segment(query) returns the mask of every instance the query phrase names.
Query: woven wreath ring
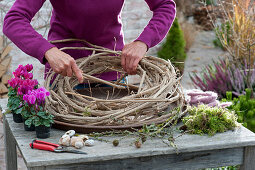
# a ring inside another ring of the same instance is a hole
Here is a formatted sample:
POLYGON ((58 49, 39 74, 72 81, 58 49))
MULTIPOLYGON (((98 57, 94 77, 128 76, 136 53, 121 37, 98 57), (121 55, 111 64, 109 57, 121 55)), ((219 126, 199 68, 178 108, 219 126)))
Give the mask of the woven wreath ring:
MULTIPOLYGON (((134 126, 159 122, 163 122, 169 119, 176 119, 184 114, 183 108, 185 104, 184 97, 180 81, 181 78, 171 62, 156 57, 148 56, 143 58, 140 62, 137 68, 137 74, 142 78, 139 85, 128 84, 127 82, 122 82, 123 78, 128 74, 122 69, 121 62, 121 51, 116 51, 93 45, 83 40, 69 39, 64 40, 52 41, 52 43, 75 41, 80 41, 85 43, 90 47, 65 47, 60 50, 92 50, 93 52, 90 56, 76 60, 78 66, 83 72, 83 76, 87 83, 94 82, 105 84, 112 87, 110 100, 108 94, 104 99, 94 97, 90 87, 85 90, 90 91, 90 95, 80 94, 75 88, 79 83, 75 77, 66 77, 59 75, 52 71, 48 73, 45 83, 45 87, 49 90, 51 94, 46 100, 46 109, 55 116, 55 120, 79 125, 98 126, 118 126, 125 125, 134 126), (116 71, 119 73, 118 80, 114 81, 106 81, 95 76, 108 71, 116 71), (115 98, 114 95, 119 93, 122 89, 128 94, 119 98, 115 98)), ((99 86, 96 90, 100 90, 99 86)))

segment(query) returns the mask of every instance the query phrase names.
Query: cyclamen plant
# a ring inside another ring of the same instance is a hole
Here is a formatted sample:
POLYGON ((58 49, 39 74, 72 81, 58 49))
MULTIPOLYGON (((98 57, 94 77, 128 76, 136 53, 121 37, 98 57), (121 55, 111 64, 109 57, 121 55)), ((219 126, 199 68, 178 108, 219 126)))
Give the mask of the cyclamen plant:
POLYGON ((8 81, 9 86, 11 86, 8 89, 8 103, 7 105, 10 111, 10 112, 18 114, 20 114, 22 110, 23 102, 22 104, 22 99, 23 95, 27 93, 30 90, 34 89, 38 87, 38 81, 32 79, 34 74, 30 73, 33 69, 33 65, 28 64, 24 66, 23 65, 19 65, 17 69, 13 72, 14 78, 8 81))
POLYGON ((53 115, 50 114, 46 111, 45 106, 45 98, 51 94, 43 87, 37 89, 29 91, 27 94, 23 95, 23 99, 25 104, 25 109, 23 109, 22 114, 25 119, 26 119, 25 124, 29 127, 32 125, 38 126, 42 125, 48 127, 53 123, 53 115))

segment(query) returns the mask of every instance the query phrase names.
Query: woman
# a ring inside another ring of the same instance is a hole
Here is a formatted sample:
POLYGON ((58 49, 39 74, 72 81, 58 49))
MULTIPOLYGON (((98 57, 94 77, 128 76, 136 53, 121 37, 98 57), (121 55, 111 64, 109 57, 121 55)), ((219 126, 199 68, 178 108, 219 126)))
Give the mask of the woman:
MULTIPOLYGON (((135 74, 138 63, 146 53, 148 49, 158 44, 166 35, 175 17, 175 4, 173 0, 145 0, 153 13, 153 17, 138 38, 132 43, 124 45, 121 18, 121 11, 125 0, 50 0, 53 7, 53 10, 50 24, 51 24, 48 36, 48 40, 58 40, 70 38, 84 39, 93 44, 105 47, 111 49, 122 50, 121 63, 124 70, 129 74, 135 74)), ((63 52, 58 49, 67 46, 74 46, 78 47, 84 45, 78 42, 72 43, 62 43, 54 45, 50 43, 34 30, 30 24, 31 20, 42 6, 45 0, 17 0, 5 17, 4 21, 3 30, 4 34, 20 48, 24 52, 38 59, 41 63, 46 65, 46 70, 51 67, 55 72, 65 76, 72 76, 74 72, 80 83, 83 81, 82 72, 75 63, 75 59, 88 56, 92 51, 83 51, 67 50, 63 52)), ((114 80, 117 76, 117 72, 110 72, 101 74, 101 78, 108 80, 114 80)))

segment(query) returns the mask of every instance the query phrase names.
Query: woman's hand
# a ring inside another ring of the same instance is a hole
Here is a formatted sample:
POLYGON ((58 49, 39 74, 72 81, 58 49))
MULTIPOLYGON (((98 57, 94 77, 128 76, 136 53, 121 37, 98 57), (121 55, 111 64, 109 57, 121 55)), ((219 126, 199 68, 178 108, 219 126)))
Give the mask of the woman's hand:
POLYGON ((79 69, 74 59, 69 55, 59 50, 59 49, 55 47, 50 49, 45 53, 45 57, 49 63, 54 72, 55 72, 64 76, 67 76, 72 77, 74 72, 74 74, 77 78, 80 84, 81 82, 82 84, 83 80, 82 71, 79 69))
POLYGON ((145 55, 147 51, 147 45, 141 41, 136 41, 129 44, 125 45, 122 51, 121 60, 121 64, 123 68, 128 74, 132 75, 136 74, 136 70, 139 62, 145 55))

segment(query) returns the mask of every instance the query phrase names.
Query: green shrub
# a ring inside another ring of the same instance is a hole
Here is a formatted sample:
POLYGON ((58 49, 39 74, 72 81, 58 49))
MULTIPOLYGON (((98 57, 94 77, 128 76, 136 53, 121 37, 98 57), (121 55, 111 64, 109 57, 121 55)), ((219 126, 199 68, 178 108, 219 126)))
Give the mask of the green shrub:
POLYGON ((215 28, 215 32, 217 37, 213 42, 215 46, 215 47, 219 47, 223 50, 227 50, 226 49, 225 47, 229 44, 230 40, 230 23, 228 22, 224 23, 223 23, 219 26, 215 28), (224 41, 224 45, 223 43, 222 45, 223 42, 221 42, 221 40, 224 41))
POLYGON ((246 94, 244 95, 242 95, 237 98, 232 99, 232 92, 227 92, 227 98, 222 100, 223 101, 231 101, 233 104, 227 108, 234 111, 238 116, 238 120, 236 120, 240 123, 243 123, 243 127, 244 126, 255 133, 255 99, 250 97, 252 92, 251 89, 246 89, 246 94))
POLYGON ((166 41, 162 46, 162 48, 158 52, 158 56, 166 60, 170 60, 181 72, 183 72, 184 66, 184 62, 186 58, 185 47, 185 42, 183 32, 178 22, 178 19, 176 18, 167 36, 166 41))

